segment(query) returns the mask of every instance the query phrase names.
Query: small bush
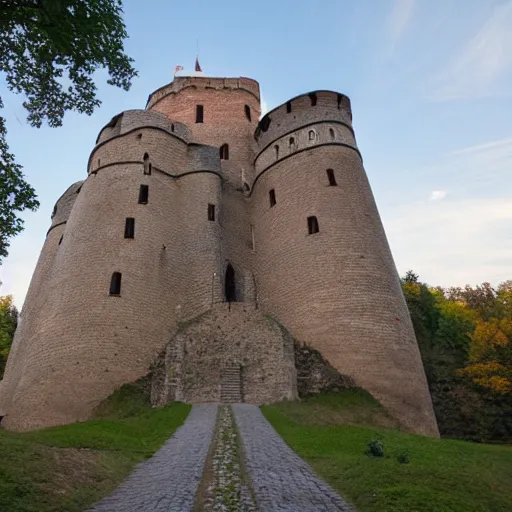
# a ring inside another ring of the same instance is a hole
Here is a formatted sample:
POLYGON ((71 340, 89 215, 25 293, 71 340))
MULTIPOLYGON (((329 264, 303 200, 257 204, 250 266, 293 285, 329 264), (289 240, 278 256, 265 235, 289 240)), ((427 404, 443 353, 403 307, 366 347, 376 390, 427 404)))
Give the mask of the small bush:
POLYGON ((397 458, 398 462, 402 464, 406 464, 410 462, 409 456, 407 452, 402 452, 404 453, 400 453, 397 458))
POLYGON ((383 457, 384 455, 384 447, 383 443, 379 440, 372 440, 367 444, 367 448, 365 452, 367 455, 377 457, 383 457))

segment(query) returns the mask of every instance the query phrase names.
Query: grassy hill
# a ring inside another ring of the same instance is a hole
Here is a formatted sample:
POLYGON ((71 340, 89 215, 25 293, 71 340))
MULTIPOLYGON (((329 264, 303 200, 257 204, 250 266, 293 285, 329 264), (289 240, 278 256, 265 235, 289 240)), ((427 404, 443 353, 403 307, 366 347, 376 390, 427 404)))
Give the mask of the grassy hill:
POLYGON ((97 408, 91 421, 19 434, 0 429, 0 511, 17 512, 81 512, 100 498, 110 493, 129 473, 135 464, 151 456, 182 423, 188 414, 190 406, 183 404, 173 404, 163 409, 154 409, 150 407, 146 383, 142 381, 122 387, 97 408))
POLYGON ((477 444, 462 441, 433 439, 402 432, 385 411, 371 396, 360 390, 346 390, 341 393, 317 396, 298 402, 289 402, 262 407, 263 413, 288 444, 302 457, 328 482, 361 512, 510 512, 512 508, 512 447, 477 444), (377 439, 384 445, 384 457, 366 455, 367 444, 377 439))

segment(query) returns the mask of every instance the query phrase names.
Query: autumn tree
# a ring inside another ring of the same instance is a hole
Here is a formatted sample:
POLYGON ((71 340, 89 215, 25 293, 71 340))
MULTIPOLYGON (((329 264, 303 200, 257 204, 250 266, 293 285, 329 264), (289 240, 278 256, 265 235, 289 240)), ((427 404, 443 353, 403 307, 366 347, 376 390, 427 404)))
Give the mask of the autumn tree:
POLYGON ((16 308, 13 304, 13 299, 11 295, 0 297, 0 379, 2 378, 9 351, 11 346, 15 330, 16 330, 18 318, 18 312, 16 308))
MULTIPOLYGON (((61 126, 65 111, 75 111, 90 115, 101 102, 96 95, 96 88, 93 78, 95 70, 106 68, 110 77, 106 82, 127 91, 136 72, 132 66, 132 60, 124 52, 123 42, 127 35, 122 17, 122 2, 118 0, 0 0, 0 69, 8 90, 26 95, 23 105, 28 112, 27 120, 31 126, 39 127, 45 122, 54 127, 61 126)), ((24 209, 36 210, 39 205, 34 190, 26 181, 7 144, 5 119, 0 116, 0 260, 7 255, 10 239, 23 229, 23 222, 19 215, 24 209)), ((0 110, 4 106, 0 96, 0 110)))

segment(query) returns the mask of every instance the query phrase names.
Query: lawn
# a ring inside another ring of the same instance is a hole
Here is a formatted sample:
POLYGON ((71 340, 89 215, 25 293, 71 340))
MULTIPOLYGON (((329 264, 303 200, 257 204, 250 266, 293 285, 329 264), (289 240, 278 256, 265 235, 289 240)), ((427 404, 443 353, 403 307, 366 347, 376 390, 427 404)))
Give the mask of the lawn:
POLYGON ((408 434, 397 429, 385 428, 390 420, 380 405, 363 392, 347 390, 340 394, 315 397, 298 402, 289 402, 262 407, 263 413, 288 444, 302 457, 329 483, 361 512, 512 512, 512 447, 506 446, 475 444, 463 441, 434 439, 408 434), (384 457, 374 457, 364 454, 371 440, 381 440, 384 446, 384 457), (399 455, 407 455, 409 463, 399 462, 399 455))
POLYGON ((151 409, 144 383, 124 386, 105 401, 95 412, 95 420, 25 433, 13 433, 0 429, 0 512, 81 512, 100 498, 110 493, 129 473, 135 464, 151 456, 183 422, 190 410, 190 406, 183 404, 172 404, 162 409, 151 409))

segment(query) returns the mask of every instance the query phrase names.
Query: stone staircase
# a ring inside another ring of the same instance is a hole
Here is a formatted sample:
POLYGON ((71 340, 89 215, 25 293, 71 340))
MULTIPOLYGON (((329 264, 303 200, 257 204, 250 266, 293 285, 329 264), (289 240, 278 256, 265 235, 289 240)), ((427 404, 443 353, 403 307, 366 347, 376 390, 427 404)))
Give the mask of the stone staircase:
POLYGON ((241 369, 239 365, 233 365, 221 369, 221 403, 243 403, 241 376, 241 369))

